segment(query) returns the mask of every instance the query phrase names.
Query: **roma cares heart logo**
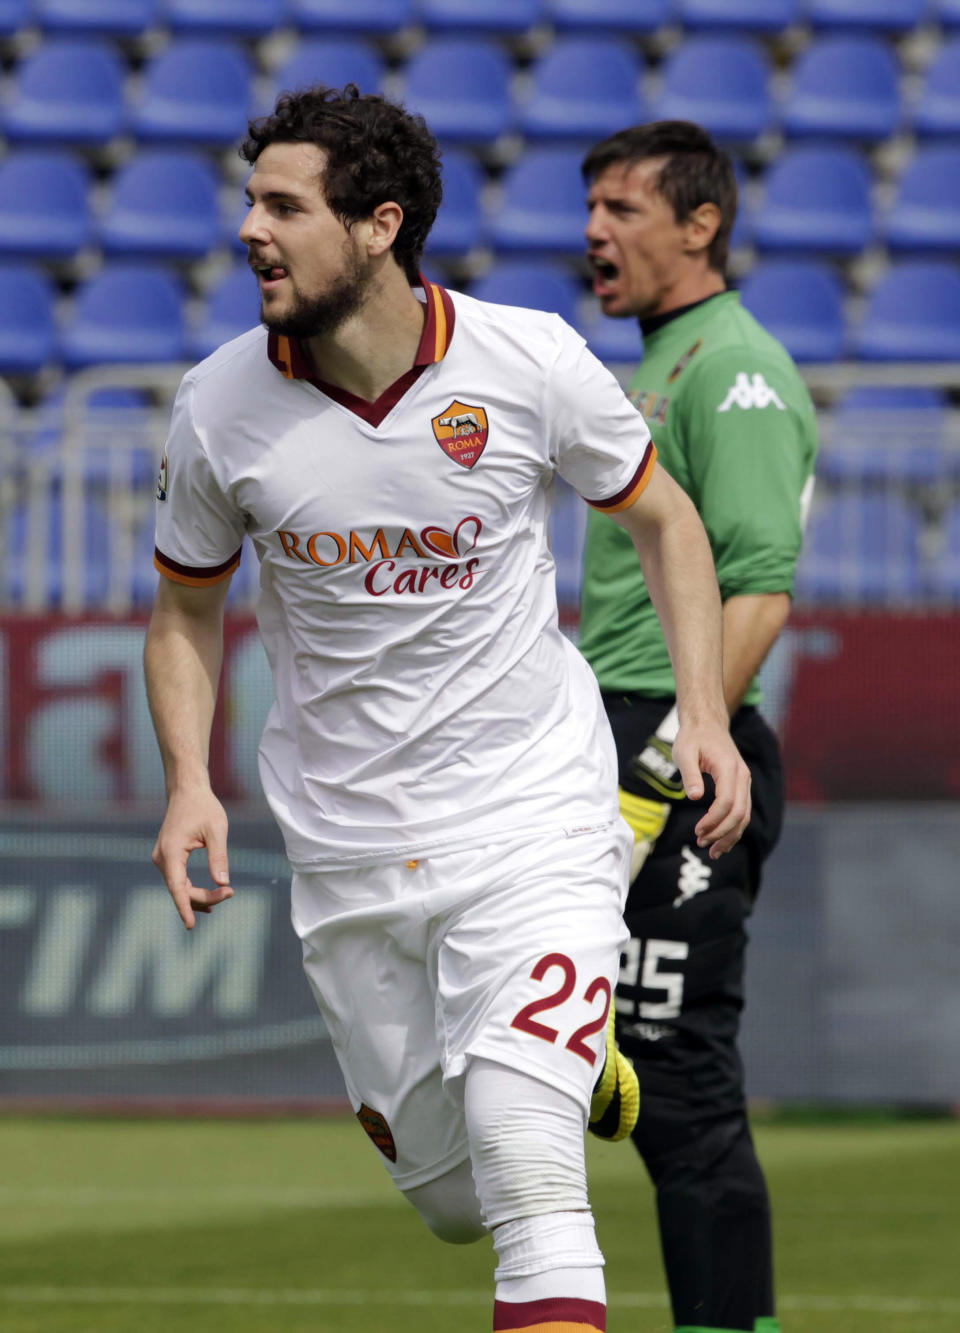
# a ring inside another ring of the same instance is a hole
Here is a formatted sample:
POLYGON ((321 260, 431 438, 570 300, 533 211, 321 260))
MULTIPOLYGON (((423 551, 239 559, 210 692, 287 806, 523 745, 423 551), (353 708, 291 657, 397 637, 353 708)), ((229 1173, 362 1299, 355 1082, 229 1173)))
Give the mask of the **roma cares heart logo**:
POLYGON ((460 521, 452 533, 437 526, 428 526, 421 531, 421 540, 432 552, 450 559, 461 559, 476 546, 482 527, 481 519, 471 514, 460 521))
POLYGON ((487 414, 483 407, 467 404, 454 399, 448 407, 431 421, 433 431, 438 443, 449 458, 468 470, 476 464, 486 445, 489 429, 487 414))

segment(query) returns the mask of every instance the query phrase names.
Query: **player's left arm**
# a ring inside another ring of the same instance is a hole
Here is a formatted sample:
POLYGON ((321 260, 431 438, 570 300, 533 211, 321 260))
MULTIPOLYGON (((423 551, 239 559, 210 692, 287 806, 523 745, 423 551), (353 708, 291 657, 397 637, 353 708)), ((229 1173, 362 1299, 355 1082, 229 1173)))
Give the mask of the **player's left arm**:
POLYGON ((752 681, 789 618, 792 603, 789 594, 784 592, 733 595, 723 603, 722 616, 723 660, 723 692, 728 713, 732 716, 740 706, 752 681))
POLYGON ((666 639, 675 676, 680 728, 672 750, 687 796, 698 800, 704 793, 703 773, 709 773, 715 784, 715 799, 696 827, 699 846, 709 847, 714 860, 737 843, 750 818, 750 774, 730 736, 722 673, 722 618, 720 596, 710 544, 703 524, 688 494, 660 467, 654 466, 648 483, 633 504, 609 515, 629 533, 636 547, 648 587, 666 639))

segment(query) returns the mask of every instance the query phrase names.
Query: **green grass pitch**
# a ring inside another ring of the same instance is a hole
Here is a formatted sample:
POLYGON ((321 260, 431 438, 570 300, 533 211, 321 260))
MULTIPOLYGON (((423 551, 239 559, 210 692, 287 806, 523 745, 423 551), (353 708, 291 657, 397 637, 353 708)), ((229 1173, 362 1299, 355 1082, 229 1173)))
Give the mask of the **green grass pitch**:
MULTIPOLYGON (((0 1330, 15 1333, 292 1333, 485 1333, 491 1327, 492 1251, 489 1243, 450 1248, 433 1239, 391 1185, 363 1134, 351 1119, 247 1121, 156 1121, 0 1118, 0 1330)), ((774 1119, 758 1125, 757 1141, 771 1184, 777 1223, 778 1282, 784 1333, 955 1333, 960 1326, 957 1238, 960 1233, 960 1126, 951 1120, 793 1122, 774 1119)), ((631 1147, 589 1142, 593 1201, 607 1261, 610 1333, 666 1333, 669 1327, 648 1185, 631 1147)))

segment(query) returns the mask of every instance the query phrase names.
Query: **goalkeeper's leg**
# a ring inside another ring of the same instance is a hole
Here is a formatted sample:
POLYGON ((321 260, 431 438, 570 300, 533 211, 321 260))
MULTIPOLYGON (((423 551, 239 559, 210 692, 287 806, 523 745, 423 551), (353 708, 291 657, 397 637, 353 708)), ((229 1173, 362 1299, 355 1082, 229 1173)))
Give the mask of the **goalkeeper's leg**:
POLYGON ((619 990, 621 1046, 637 1065, 644 1094, 633 1139, 655 1184, 663 1257, 678 1332, 775 1330, 770 1207, 764 1177, 755 1152, 749 1128, 737 1037, 743 996, 744 921, 751 907, 747 895, 736 885, 722 882, 737 871, 738 848, 716 863, 712 874, 722 880, 676 906, 678 877, 683 873, 683 858, 657 857, 647 863, 645 878, 655 880, 661 872, 671 901, 639 911, 627 906, 627 923, 641 950, 654 940, 660 949, 657 965, 640 966, 633 987, 622 976, 619 990), (663 1015, 659 1020, 640 1017, 652 1010, 663 1015), (671 992, 676 1000, 676 1012, 669 1013, 671 992))

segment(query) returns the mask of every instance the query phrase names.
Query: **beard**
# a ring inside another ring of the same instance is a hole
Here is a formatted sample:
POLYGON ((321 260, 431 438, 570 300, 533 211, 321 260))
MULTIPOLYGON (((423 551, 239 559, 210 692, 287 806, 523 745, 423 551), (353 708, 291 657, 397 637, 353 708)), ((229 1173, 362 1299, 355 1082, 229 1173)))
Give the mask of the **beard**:
POLYGON ((357 251, 348 239, 343 247, 344 271, 332 281, 322 293, 313 297, 294 291, 293 305, 284 314, 269 315, 261 304, 260 321, 271 332, 301 341, 309 338, 331 336, 363 303, 372 279, 372 266, 363 264, 357 251))

